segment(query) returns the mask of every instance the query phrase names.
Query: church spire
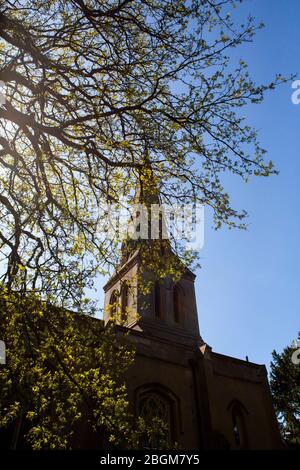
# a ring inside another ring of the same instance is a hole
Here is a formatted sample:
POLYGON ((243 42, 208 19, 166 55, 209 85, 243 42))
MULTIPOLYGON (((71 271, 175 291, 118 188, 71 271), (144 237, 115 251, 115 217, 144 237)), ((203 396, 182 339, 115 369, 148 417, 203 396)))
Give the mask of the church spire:
POLYGON ((149 331, 158 336, 178 343, 195 344, 200 340, 194 285, 195 275, 185 268, 180 258, 172 251, 170 240, 165 238, 164 227, 166 223, 161 206, 158 179, 153 170, 150 163, 146 160, 139 172, 133 203, 136 205, 131 217, 136 237, 125 239, 122 244, 122 259, 119 267, 104 288, 105 292, 105 321, 109 321, 112 306, 119 295, 121 317, 128 327, 149 331), (147 213, 145 220, 138 212, 143 210, 147 213), (153 236, 153 221, 156 226, 156 236, 153 236), (148 236, 144 238, 145 226, 148 231, 148 236), (153 205, 157 206, 158 212, 153 212, 153 205), (145 224, 142 231, 141 226, 143 222, 145 224))
POLYGON ((160 204, 160 200, 158 184, 158 180, 154 173, 150 163, 147 161, 140 170, 136 186, 134 201, 137 204, 143 204, 149 206, 152 204, 160 204))
MULTIPOLYGON (((121 261, 122 266, 134 252, 151 241, 151 217, 153 217, 153 212, 151 212, 151 206, 156 204, 158 209, 161 202, 160 200, 158 180, 153 171, 150 163, 147 159, 141 168, 140 168, 136 185, 135 194, 133 199, 133 203, 137 210, 134 214, 132 214, 130 222, 139 233, 140 231, 140 237, 134 239, 129 236, 122 242, 121 251, 122 254, 121 261), (141 223, 148 225, 141 230, 141 223), (142 237, 146 230, 148 236, 144 238, 142 237), (143 209, 143 215, 141 212, 143 209)), ((160 216, 160 220, 158 220, 159 228, 159 238, 161 238, 162 226, 161 213, 158 217, 160 216)))

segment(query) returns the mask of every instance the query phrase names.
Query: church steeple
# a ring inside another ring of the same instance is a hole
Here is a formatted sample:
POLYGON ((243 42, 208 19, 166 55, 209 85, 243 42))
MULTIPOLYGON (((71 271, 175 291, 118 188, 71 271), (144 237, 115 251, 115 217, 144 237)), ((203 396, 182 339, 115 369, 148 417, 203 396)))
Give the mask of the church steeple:
POLYGON ((149 206, 152 204, 160 204, 160 200, 158 182, 157 178, 155 176, 151 166, 148 162, 143 167, 139 172, 139 175, 136 187, 135 195, 134 199, 136 203, 140 203, 149 206))
MULTIPOLYGON (((191 343, 202 343, 199 330, 194 285, 195 275, 188 269, 183 269, 182 261, 172 252, 169 240, 163 240, 160 235, 158 239, 152 240, 137 239, 133 240, 127 239, 122 243, 122 259, 119 267, 104 288, 105 292, 105 322, 109 321, 112 308, 116 308, 119 313, 120 321, 128 327, 149 332, 154 335, 176 342, 191 343), (175 265, 182 271, 181 278, 175 282, 171 275, 175 265), (169 269, 171 264, 173 268, 169 269)), ((159 205, 160 199, 157 181, 150 166, 146 165, 140 173, 134 199, 135 204, 143 204, 150 213, 152 204, 159 205)))
MULTIPOLYGON (((154 174, 151 166, 147 161, 144 166, 139 171, 133 202, 133 207, 136 209, 128 223, 132 224, 138 238, 133 238, 129 236, 122 242, 121 251, 122 254, 121 259, 121 264, 124 264, 135 251, 146 245, 146 239, 151 239, 151 217, 154 217, 151 213, 151 207, 159 206, 161 202, 160 199, 158 183, 157 179, 154 174), (147 231, 147 237, 139 236, 139 232, 141 232, 141 224, 144 223, 143 232, 147 231)), ((160 220, 159 234, 160 232, 160 239, 162 230, 161 227, 162 221, 160 220)))

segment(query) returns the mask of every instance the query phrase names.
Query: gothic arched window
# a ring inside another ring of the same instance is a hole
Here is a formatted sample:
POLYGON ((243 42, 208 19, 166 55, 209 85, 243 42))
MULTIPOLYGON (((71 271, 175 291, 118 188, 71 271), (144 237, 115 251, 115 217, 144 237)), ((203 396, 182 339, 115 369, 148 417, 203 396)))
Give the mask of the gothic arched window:
POLYGON ((172 437, 172 421, 171 404, 167 398, 157 392, 150 392, 141 399, 139 406, 139 414, 144 420, 147 429, 141 440, 141 444, 143 448, 156 449, 164 448, 171 444, 172 437))
POLYGON ((116 290, 114 290, 111 295, 110 298, 109 305, 110 303, 110 316, 114 316, 117 314, 118 306, 118 294, 116 290))
POLYGON ((122 321, 126 321, 127 320, 128 312, 127 310, 128 306, 129 284, 125 281, 122 286, 121 291, 121 319, 122 321))
POLYGON ((231 410, 232 421, 232 425, 234 440, 236 447, 244 449, 248 447, 247 433, 245 421, 245 414, 243 409, 238 403, 234 403, 231 410))

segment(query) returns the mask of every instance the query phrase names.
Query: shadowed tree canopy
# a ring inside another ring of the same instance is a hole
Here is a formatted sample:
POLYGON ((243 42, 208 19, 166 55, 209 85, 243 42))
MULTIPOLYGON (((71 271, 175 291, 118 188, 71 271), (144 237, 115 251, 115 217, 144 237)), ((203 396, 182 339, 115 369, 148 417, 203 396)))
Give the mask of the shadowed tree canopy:
MULTIPOLYGON (((300 348, 288 346, 280 353, 273 351, 272 355, 270 383, 275 410, 278 418, 282 434, 287 444, 292 447, 300 448, 300 348)), ((300 332, 298 335, 298 342, 300 345, 300 332)))
POLYGON ((240 225, 246 214, 231 207, 229 196, 221 182, 222 173, 228 171, 246 179, 252 175, 268 175, 274 172, 272 163, 263 161, 265 151, 258 144, 256 133, 245 121, 241 109, 248 103, 261 103, 264 92, 283 80, 279 75, 268 85, 257 85, 249 76, 245 62, 241 60, 235 64, 230 59, 230 51, 245 42, 251 41, 258 27, 250 16, 243 25, 236 25, 231 21, 230 12, 237 2, 230 0, 145 0, 62 0, 16 0, 0 2, 0 79, 4 85, 5 102, 0 108, 0 243, 4 282, 15 289, 34 289, 62 301, 78 302, 84 288, 101 267, 115 259, 116 247, 114 242, 98 235, 98 211, 103 201, 117 201, 133 187, 146 158, 150 162, 154 177, 159 183, 162 201, 197 201, 213 208, 216 226, 223 224, 240 225))

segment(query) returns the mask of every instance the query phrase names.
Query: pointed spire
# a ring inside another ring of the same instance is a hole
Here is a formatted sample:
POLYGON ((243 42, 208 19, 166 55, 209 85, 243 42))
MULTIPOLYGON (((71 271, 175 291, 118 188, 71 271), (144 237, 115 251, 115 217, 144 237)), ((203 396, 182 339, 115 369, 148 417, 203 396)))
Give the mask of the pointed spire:
POLYGON ((160 204, 159 188, 158 187, 157 179, 154 174, 151 166, 149 162, 145 162, 144 166, 140 169, 135 193, 134 202, 137 204, 143 204, 149 206, 152 204, 160 204))
MULTIPOLYGON (((153 171, 149 160, 145 158, 144 164, 139 171, 133 203, 136 205, 142 205, 146 207, 148 211, 148 235, 151 236, 151 204, 161 205, 158 183, 158 180, 153 171)), ((127 261, 129 257, 133 255, 136 250, 147 244, 146 240, 141 239, 135 240, 128 238, 123 241, 121 249, 122 255, 121 264, 123 264, 127 261)), ((161 239, 162 227, 162 221, 160 221, 159 233, 161 239)), ((141 214, 136 214, 137 218, 141 214)))

